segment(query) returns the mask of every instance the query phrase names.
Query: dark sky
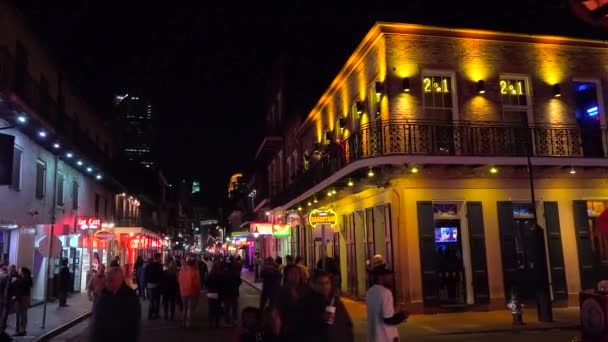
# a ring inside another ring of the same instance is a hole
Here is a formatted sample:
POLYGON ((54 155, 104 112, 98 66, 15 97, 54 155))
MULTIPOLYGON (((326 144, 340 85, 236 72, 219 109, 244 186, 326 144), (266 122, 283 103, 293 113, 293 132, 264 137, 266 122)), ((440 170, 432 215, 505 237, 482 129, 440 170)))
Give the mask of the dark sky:
POLYGON ((264 94, 272 61, 285 46, 297 47, 299 59, 316 71, 310 93, 319 97, 375 20, 399 21, 447 26, 499 29, 505 31, 516 31, 587 36, 606 35, 576 21, 569 13, 566 0, 532 1, 447 1, 417 0, 348 2, 330 1, 181 1, 97 0, 14 0, 15 4, 22 10, 51 52, 77 83, 89 100, 107 114, 114 93, 127 89, 141 88, 152 102, 161 128, 157 144, 163 168, 173 181, 184 177, 200 179, 202 190, 213 203, 225 191, 230 174, 239 170, 250 171, 253 156, 262 135, 264 116, 264 94))

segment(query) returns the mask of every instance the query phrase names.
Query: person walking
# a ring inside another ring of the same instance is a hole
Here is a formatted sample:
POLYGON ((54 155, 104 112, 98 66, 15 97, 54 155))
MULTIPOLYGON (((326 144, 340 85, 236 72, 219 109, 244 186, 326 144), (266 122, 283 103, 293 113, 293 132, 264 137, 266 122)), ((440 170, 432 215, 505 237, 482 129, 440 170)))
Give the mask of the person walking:
POLYGON ((284 271, 285 275, 283 287, 281 289, 277 301, 277 306, 281 323, 281 341, 288 341, 292 342, 301 341, 318 341, 314 337, 318 336, 322 321, 321 311, 317 302, 313 302, 312 292, 310 288, 303 282, 301 270, 295 265, 291 265, 286 267, 284 271))
POLYGON ((354 329, 352 320, 339 296, 333 287, 332 274, 328 272, 318 271, 313 275, 313 289, 320 299, 321 303, 320 309, 322 313, 323 323, 323 336, 320 338, 329 341, 354 342, 354 329))
POLYGON ((280 273, 283 274, 283 272, 285 265, 283 265, 283 261, 282 257, 278 256, 277 258, 276 256, 275 262, 280 273))
POLYGON ((111 261, 110 266, 111 267, 120 267, 120 258, 119 256, 115 256, 113 260, 111 261))
POLYGON ((232 326, 237 320, 238 310, 239 288, 241 284, 240 271, 239 264, 233 262, 226 265, 225 268, 223 278, 223 287, 220 293, 220 297, 224 303, 225 321, 228 326, 232 326))
POLYGON ((384 267, 376 269, 373 273, 374 284, 367 292, 366 298, 367 310, 368 332, 368 342, 395 342, 399 341, 399 334, 396 326, 406 320, 407 316, 406 312, 395 312, 393 297, 391 289, 393 282, 393 274, 391 270, 384 267))
POLYGON ((307 284, 310 278, 310 275, 308 269, 304 263, 304 261, 303 257, 299 256, 297 256, 295 260, 295 264, 302 273, 302 281, 307 284))
POLYGON ((187 260, 186 264, 179 273, 178 280, 183 306, 183 325, 187 328, 191 326, 193 314, 196 310, 200 294, 201 288, 199 271, 198 270, 195 259, 191 258, 187 260))
POLYGON ((254 258, 253 264, 254 268, 254 276, 255 282, 259 282, 260 278, 261 269, 262 265, 262 260, 259 253, 260 252, 256 252, 254 258))
POLYGON ((16 332, 15 336, 26 336, 27 332, 28 310, 30 305, 31 293, 33 282, 31 271, 26 267, 22 267, 17 281, 15 285, 16 293, 16 332))
POLYGON ((146 291, 145 274, 145 270, 146 264, 142 256, 138 256, 137 260, 135 264, 134 269, 135 278, 137 285, 138 296, 144 300, 146 299, 146 291))
POLYGON ((59 278, 58 289, 59 307, 68 307, 67 300, 67 294, 70 288, 71 279, 71 275, 68 266, 68 258, 63 258, 61 262, 61 266, 58 274, 59 278))
POLYGON ((178 275, 177 266, 174 261, 170 261, 167 266, 167 268, 164 272, 163 277, 162 286, 161 286, 164 317, 167 320, 173 320, 175 312, 175 307, 177 299, 180 294, 179 292, 180 290, 178 282, 178 275))
POLYGON ((100 264, 96 273, 91 278, 87 287, 87 295, 89 299, 94 302, 97 297, 101 292, 105 286, 106 277, 105 276, 105 264, 100 264))
POLYGON ((9 271, 7 266, 1 266, 0 269, 0 334, 4 337, 8 337, 5 331, 7 326, 7 322, 9 311, 9 305, 10 303, 8 293, 9 288, 10 284, 10 280, 9 271))
POLYGON ((222 285, 222 270, 223 266, 221 262, 217 261, 213 264, 208 280, 207 298, 208 302, 208 315, 210 328, 219 328, 220 310, 220 293, 222 285))
POLYGON ((263 310, 268 302, 270 306, 275 306, 276 299, 281 286, 281 273, 275 264, 273 259, 269 256, 265 261, 265 265, 261 272, 262 284, 262 292, 260 298, 260 309, 263 310))
POLYGON ((93 308, 93 313, 91 321, 89 341, 94 342, 120 341, 129 342, 137 342, 140 330, 141 309, 138 297, 135 291, 125 283, 125 277, 124 273, 120 267, 111 267, 108 271, 106 277, 106 286, 99 295, 93 308))
POLYGON ((148 319, 158 319, 160 316, 160 301, 161 297, 160 288, 163 277, 163 267, 160 262, 161 262, 161 253, 156 253, 152 262, 148 264, 145 270, 145 279, 150 301, 148 313, 148 319))

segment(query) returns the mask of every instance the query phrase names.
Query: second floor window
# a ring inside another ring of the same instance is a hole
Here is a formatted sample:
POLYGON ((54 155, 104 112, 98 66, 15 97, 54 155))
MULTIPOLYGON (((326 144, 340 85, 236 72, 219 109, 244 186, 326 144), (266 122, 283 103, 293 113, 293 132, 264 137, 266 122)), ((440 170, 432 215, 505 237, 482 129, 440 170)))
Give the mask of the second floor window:
POLYGON ((75 180, 73 180, 72 185, 72 195, 73 209, 76 210, 78 209, 79 191, 79 183, 75 180))
POLYGON ((15 146, 14 149, 13 160, 12 171, 11 188, 16 191, 21 191, 21 177, 22 155, 23 151, 19 148, 15 146))
POLYGON ((41 160, 37 160, 36 169, 36 179, 35 196, 38 200, 44 198, 45 194, 46 172, 46 164, 45 162, 41 160))
POLYGON ((453 116, 453 79, 450 74, 438 73, 425 73, 422 79, 423 101, 424 115, 423 120, 443 121, 451 121, 453 116))
POLYGON ((95 217, 99 217, 100 207, 100 196, 99 194, 95 194, 95 200, 94 205, 95 213, 95 217))
POLYGON ((505 123, 522 124, 528 124, 529 100, 528 98, 529 94, 528 83, 526 77, 516 76, 508 76, 502 75, 500 78, 500 89, 503 111, 503 120, 505 123))
POLYGON ((57 177, 57 193, 56 202, 57 206, 62 207, 64 206, 64 190, 65 176, 62 172, 58 172, 57 177))

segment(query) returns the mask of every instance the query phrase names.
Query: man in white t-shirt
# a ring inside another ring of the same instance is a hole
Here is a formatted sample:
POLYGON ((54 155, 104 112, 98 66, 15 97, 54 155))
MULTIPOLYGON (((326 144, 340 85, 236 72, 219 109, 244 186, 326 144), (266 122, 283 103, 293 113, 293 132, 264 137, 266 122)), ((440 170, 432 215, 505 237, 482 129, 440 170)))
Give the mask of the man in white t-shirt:
POLYGON ((399 341, 399 334, 396 326, 404 321, 407 316, 405 312, 401 312, 395 313, 393 298, 390 288, 393 282, 393 272, 385 268, 381 268, 374 271, 372 275, 375 279, 374 285, 368 290, 366 296, 368 324, 368 342, 395 342, 399 341))

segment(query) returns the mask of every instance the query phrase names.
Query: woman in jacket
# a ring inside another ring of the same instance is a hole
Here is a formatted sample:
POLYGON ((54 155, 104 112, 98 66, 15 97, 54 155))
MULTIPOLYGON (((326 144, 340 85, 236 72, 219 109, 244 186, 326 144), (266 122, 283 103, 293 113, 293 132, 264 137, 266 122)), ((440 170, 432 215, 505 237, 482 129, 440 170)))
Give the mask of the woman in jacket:
POLYGON ((180 287, 178 283, 178 277, 177 266, 174 261, 170 261, 167 266, 167 268, 164 272, 163 279, 161 286, 163 301, 164 315, 165 319, 173 320, 175 312, 175 307, 177 299, 180 294, 180 287))
POLYGON ((192 258, 187 260, 186 265, 180 270, 178 279, 183 306, 183 323, 185 327, 191 327, 192 316, 197 306, 201 290, 200 277, 198 269, 196 266, 196 261, 192 258))
POLYGON ((16 283, 16 303, 17 325, 17 331, 16 336, 26 336, 26 331, 28 315, 28 310, 30 303, 31 294, 31 290, 33 283, 31 272, 27 267, 22 267, 20 274, 16 283))

